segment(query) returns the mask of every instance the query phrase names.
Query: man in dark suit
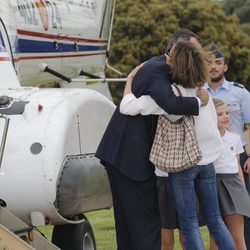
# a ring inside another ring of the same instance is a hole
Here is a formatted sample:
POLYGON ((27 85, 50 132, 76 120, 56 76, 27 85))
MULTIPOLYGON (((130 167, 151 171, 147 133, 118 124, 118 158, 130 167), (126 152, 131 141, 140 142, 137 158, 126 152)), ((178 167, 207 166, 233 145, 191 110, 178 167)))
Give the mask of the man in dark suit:
MULTIPOLYGON (((106 168, 108 175, 112 192, 116 230, 117 245, 117 249, 122 250, 160 250, 160 219, 158 209, 156 182, 153 165, 149 160, 150 151, 153 141, 157 123, 158 116, 152 115, 144 116, 140 115, 134 116, 127 116, 119 113, 119 105, 115 111, 98 148, 96 155, 101 161, 106 168)), ((133 92, 136 97, 143 95, 150 95, 160 107, 170 114, 189 115, 198 115, 199 111, 199 106, 201 103, 205 105, 208 100, 208 96, 206 92, 201 89, 200 96, 200 101, 194 97, 176 97, 172 90, 171 83, 170 67, 167 63, 165 54, 161 56, 155 57, 146 62, 136 75, 133 82, 133 92)), ((181 38, 190 41, 199 46, 198 37, 192 32, 188 30, 180 30, 174 34, 168 46, 167 51, 171 50, 176 41, 181 38)))

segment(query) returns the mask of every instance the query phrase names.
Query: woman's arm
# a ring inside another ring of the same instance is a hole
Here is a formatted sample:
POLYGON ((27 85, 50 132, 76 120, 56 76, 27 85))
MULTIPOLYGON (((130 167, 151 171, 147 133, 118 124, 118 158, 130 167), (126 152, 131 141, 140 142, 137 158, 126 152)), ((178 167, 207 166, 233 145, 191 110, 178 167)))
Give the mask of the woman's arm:
POLYGON ((138 98, 135 97, 132 92, 132 85, 133 79, 136 74, 144 64, 145 63, 142 63, 134 69, 130 73, 127 78, 126 84, 124 89, 123 98, 120 104, 120 111, 122 114, 134 116, 140 114, 146 115, 155 114, 163 114, 165 113, 155 102, 150 96, 142 96, 138 98))
POLYGON ((145 62, 139 65, 130 72, 127 78, 127 80, 124 90, 123 96, 125 96, 132 93, 132 83, 133 79, 136 74, 142 67, 145 63, 145 62))
POLYGON ((148 115, 153 114, 157 115, 166 114, 166 112, 158 106, 154 100, 149 96, 147 95, 136 98, 131 92, 130 94, 126 94, 123 98, 120 104, 120 111, 122 114, 134 116, 139 114, 144 115, 148 115))
POLYGON ((133 95, 132 90, 132 85, 133 79, 136 73, 138 72, 142 65, 138 65, 128 76, 127 81, 124 89, 123 98, 120 104, 120 111, 122 114, 134 116, 140 114, 144 115, 157 114, 165 114, 165 111, 160 108, 150 96, 145 95, 137 98, 133 95))
POLYGON ((137 66, 128 76, 124 91, 124 96, 120 104, 120 111, 122 114, 134 116, 139 114, 144 115, 148 115, 152 114, 159 115, 164 114, 169 119, 174 122, 175 121, 181 118, 181 116, 167 114, 164 110, 160 108, 152 98, 148 95, 144 95, 140 97, 136 98, 132 93, 132 85, 133 79, 135 75, 142 66, 142 64, 138 66, 137 66))

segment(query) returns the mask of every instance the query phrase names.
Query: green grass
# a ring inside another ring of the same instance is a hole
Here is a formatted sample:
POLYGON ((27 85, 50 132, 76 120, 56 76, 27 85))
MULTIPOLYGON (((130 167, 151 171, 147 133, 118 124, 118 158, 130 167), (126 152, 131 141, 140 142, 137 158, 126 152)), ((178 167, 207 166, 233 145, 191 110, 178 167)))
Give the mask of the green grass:
MULTIPOLYGON (((97 250, 116 250, 115 231, 113 214, 113 210, 111 209, 109 210, 105 210, 87 213, 85 214, 86 216, 89 220, 93 228, 95 236, 97 246, 97 250)), ((201 232, 204 243, 206 249, 209 249, 209 238, 208 233, 206 227, 202 227, 201 232)), ((52 226, 49 226, 45 227, 40 227, 39 230, 41 230, 45 235, 48 239, 51 239, 51 236, 53 228, 52 226)), ((178 239, 178 233, 176 230, 175 235, 175 250, 181 250, 181 248, 178 239)))
POLYGON ((89 220, 93 228, 96 240, 97 250, 115 250, 116 248, 115 230, 113 213, 113 209, 109 209, 111 210, 104 210, 85 214, 86 216, 89 220))

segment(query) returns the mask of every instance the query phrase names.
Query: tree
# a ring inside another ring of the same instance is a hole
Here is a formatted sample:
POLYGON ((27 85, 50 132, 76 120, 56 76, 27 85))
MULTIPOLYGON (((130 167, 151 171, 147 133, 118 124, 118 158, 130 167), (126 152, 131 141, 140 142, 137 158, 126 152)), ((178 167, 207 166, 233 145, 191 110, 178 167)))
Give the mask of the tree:
MULTIPOLYGON (((115 19, 111 46, 110 59, 112 64, 117 68, 127 74, 133 67, 155 55, 164 53, 167 44, 171 35, 179 28, 186 28, 195 32, 208 43, 212 41, 216 42, 224 51, 229 62, 228 79, 250 84, 250 67, 249 63, 250 55, 250 48, 249 37, 240 30, 238 18, 234 15, 227 16, 221 3, 207 0, 123 0, 117 2, 115 19)), ((114 84, 111 86, 116 103, 121 97, 124 84, 114 84)))
POLYGON ((250 0, 224 0, 224 8, 227 14, 231 15, 234 14, 238 17, 241 25, 241 29, 250 36, 250 14, 249 16, 250 10, 250 0))

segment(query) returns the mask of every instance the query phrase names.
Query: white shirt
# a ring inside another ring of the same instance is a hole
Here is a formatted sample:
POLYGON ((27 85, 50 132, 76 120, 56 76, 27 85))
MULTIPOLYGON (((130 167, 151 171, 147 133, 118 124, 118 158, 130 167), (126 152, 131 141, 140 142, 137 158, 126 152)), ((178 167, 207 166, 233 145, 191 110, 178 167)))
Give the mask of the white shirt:
POLYGON ((222 138, 223 144, 223 149, 222 153, 218 159, 214 162, 216 173, 224 173, 222 174, 229 173, 238 173, 238 164, 237 155, 243 152, 244 151, 241 140, 240 136, 237 134, 226 130, 225 134, 222 138))
MULTIPOLYGON (((203 159, 196 165, 206 165, 215 161, 220 155, 222 148, 222 141, 221 137, 217 128, 217 117, 214 105, 211 97, 210 97, 207 105, 200 108, 199 116, 194 116, 195 124, 195 128, 199 147, 202 153, 203 159)), ((175 121, 181 118, 181 116, 167 114, 163 109, 161 109, 151 97, 146 95, 136 98, 133 94, 129 94, 124 96, 120 104, 120 112, 127 115, 139 115, 137 114, 146 115, 153 114, 160 115, 164 114, 169 119, 172 121, 175 121)), ((197 90, 196 88, 188 89, 178 86, 183 96, 187 96, 192 97, 196 96, 197 90)), ((156 175, 161 176, 167 176, 166 172, 160 170, 156 168, 156 175)), ((177 91, 175 87, 172 87, 175 94, 177 94, 177 91)))

